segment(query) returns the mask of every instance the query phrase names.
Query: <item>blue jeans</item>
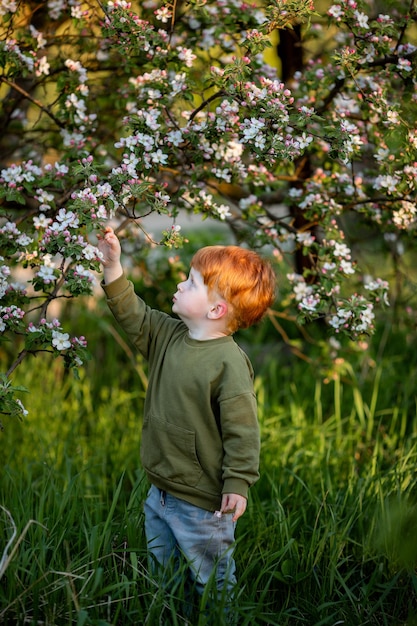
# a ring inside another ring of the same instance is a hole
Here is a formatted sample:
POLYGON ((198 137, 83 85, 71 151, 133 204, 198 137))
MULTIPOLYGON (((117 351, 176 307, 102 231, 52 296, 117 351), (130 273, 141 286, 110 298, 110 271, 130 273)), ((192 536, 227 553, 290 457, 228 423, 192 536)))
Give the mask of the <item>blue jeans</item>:
POLYGON ((163 570, 171 563, 184 558, 188 566, 191 579, 195 583, 197 592, 202 595, 208 582, 214 578, 216 589, 219 597, 230 597, 236 584, 235 571, 235 563, 233 557, 234 535, 236 523, 232 522, 232 514, 217 515, 175 497, 153 486, 149 490, 144 506, 145 514, 145 527, 148 549, 163 570))

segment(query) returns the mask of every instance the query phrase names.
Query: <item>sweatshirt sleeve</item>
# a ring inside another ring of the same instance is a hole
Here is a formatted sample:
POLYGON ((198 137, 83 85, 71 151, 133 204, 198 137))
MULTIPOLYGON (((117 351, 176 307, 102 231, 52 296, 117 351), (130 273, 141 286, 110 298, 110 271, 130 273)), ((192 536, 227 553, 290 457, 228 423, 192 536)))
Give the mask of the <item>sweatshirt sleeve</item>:
POLYGON ((257 413, 257 404, 254 392, 250 391, 222 401, 220 406, 221 416, 221 427, 224 453, 223 462, 223 486, 222 493, 236 493, 247 498, 249 487, 257 481, 259 477, 260 435, 257 413))
POLYGON ((161 325, 170 317, 159 311, 151 309, 135 292, 133 284, 124 274, 116 280, 108 284, 101 283, 107 298, 107 303, 116 320, 126 333, 134 346, 145 358, 149 358, 149 354, 153 339, 158 335, 161 325))

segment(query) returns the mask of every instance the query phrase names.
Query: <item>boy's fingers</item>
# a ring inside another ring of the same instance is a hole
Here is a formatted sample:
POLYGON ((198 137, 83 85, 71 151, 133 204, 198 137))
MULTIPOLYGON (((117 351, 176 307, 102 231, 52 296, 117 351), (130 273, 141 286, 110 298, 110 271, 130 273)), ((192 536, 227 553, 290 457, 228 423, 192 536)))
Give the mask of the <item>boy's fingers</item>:
POLYGON ((99 232, 97 233, 97 237, 98 239, 102 239, 106 237, 109 233, 110 234, 114 233, 113 229, 109 226, 108 226, 104 228, 99 232))
POLYGON ((234 513, 232 519, 233 521, 237 521, 243 514, 246 510, 247 502, 245 498, 236 496, 233 494, 224 494, 222 500, 221 513, 234 513))
POLYGON ((234 514, 232 518, 234 522, 238 520, 244 513, 246 509, 246 500, 244 501, 238 501, 236 505, 234 514))

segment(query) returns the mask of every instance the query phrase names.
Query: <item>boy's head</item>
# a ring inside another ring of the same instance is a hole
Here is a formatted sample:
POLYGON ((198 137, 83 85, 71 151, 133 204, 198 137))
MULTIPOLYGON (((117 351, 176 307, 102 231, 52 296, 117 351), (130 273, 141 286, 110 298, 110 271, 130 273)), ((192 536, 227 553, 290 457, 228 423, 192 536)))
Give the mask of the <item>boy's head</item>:
POLYGON ((215 292, 228 303, 228 314, 227 325, 229 332, 233 332, 240 328, 246 328, 260 321, 266 311, 272 304, 275 297, 276 277, 269 263, 253 251, 235 246, 209 246, 199 249, 192 259, 191 264, 202 276, 209 292, 215 292))

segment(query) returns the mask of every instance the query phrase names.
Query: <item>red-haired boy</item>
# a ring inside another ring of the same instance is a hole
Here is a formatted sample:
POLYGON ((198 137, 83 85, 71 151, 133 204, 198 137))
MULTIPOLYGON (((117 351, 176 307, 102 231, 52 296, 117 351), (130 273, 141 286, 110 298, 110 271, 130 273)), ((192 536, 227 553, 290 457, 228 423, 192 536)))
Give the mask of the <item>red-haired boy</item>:
POLYGON ((107 228, 98 245, 103 257, 103 285, 110 309, 137 349, 149 363, 149 382, 145 402, 141 446, 141 461, 151 485, 145 504, 145 528, 149 551, 164 569, 172 559, 185 558, 197 589, 201 595, 208 581, 214 575, 219 595, 231 595, 236 581, 233 554, 236 521, 245 512, 249 487, 258 479, 260 441, 251 362, 232 337, 233 332, 259 322, 274 299, 276 279, 269 263, 254 252, 237 246, 207 246, 194 254, 188 279, 178 284, 171 309, 180 319, 150 308, 134 291, 132 283, 125 277, 120 259, 121 251, 119 240, 111 228, 107 228))

